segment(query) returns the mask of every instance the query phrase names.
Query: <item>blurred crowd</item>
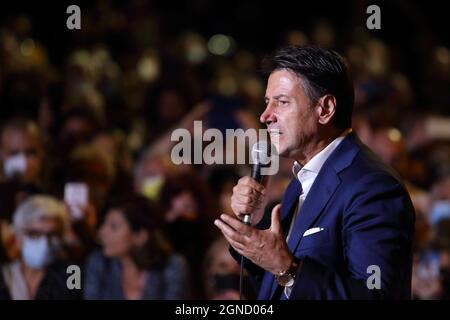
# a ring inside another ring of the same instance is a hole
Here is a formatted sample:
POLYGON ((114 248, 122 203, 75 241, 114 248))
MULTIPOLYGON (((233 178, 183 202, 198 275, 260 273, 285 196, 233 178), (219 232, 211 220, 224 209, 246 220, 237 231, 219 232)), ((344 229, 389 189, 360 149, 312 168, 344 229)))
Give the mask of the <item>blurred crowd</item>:
MULTIPOLYGON (((227 244, 213 224, 213 220, 222 213, 232 214, 230 202, 233 187, 240 177, 249 174, 248 166, 194 164, 174 165, 170 158, 173 129, 184 128, 193 134, 193 120, 203 120, 203 128, 234 129, 263 128, 258 119, 264 107, 265 79, 259 74, 259 63, 266 52, 248 50, 230 36, 220 34, 209 38, 199 32, 187 31, 164 39, 158 18, 150 13, 129 14, 102 1, 95 11, 83 12, 83 29, 77 37, 90 40, 81 45, 64 48, 63 62, 54 62, 44 42, 34 36, 33 17, 25 15, 12 16, 0 24, 0 285, 0 299, 239 299, 239 266, 229 254, 227 244), (73 264, 81 266, 81 290, 68 290, 66 267, 73 264), (87 191, 87 201, 73 205, 67 195, 67 186, 75 182, 87 191)), ((345 56, 352 70, 356 96, 353 127, 363 142, 400 173, 406 182, 416 209, 416 230, 412 294, 414 299, 449 299, 450 292, 450 49, 445 44, 430 41, 419 48, 421 60, 409 71, 402 66, 402 59, 408 53, 356 28, 342 41, 337 41, 335 26, 327 20, 318 20, 313 30, 291 30, 283 33, 272 46, 313 43, 337 50, 345 56), (411 72, 418 81, 411 82, 411 72)), ((282 159, 279 174, 269 181, 268 207, 279 201, 292 175, 291 163, 282 159)), ((246 279, 244 296, 250 300, 256 294, 246 279)))

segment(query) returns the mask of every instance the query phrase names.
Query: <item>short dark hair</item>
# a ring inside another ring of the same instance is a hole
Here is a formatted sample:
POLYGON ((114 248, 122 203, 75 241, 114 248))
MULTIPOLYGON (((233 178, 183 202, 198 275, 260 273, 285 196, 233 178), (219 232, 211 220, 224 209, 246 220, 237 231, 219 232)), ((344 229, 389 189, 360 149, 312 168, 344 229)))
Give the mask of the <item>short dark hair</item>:
POLYGON ((266 57, 263 61, 263 74, 268 75, 275 71, 284 69, 293 72, 303 80, 303 88, 311 103, 315 102, 321 97, 327 94, 333 95, 336 99, 336 112, 333 119, 334 126, 341 129, 345 129, 351 126, 351 122, 354 102, 354 94, 353 83, 346 64, 344 60, 339 54, 334 51, 311 45, 305 46, 289 46, 281 48, 275 52, 272 56, 266 57))

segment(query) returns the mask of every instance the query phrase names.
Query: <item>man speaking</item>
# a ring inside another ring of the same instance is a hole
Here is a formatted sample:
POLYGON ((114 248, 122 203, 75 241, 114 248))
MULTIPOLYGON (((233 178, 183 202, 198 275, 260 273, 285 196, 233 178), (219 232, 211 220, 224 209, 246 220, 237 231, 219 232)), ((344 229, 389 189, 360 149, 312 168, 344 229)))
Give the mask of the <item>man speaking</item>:
POLYGON ((410 198, 398 175, 380 161, 358 138, 351 128, 352 113, 354 98, 353 85, 343 60, 337 53, 314 46, 292 46, 281 49, 264 62, 268 77, 265 99, 266 107, 259 120, 266 124, 279 155, 293 160, 293 178, 283 196, 282 202, 273 209, 270 217, 264 217, 265 187, 249 177, 241 178, 233 190, 231 205, 236 217, 222 215, 215 222, 231 245, 231 252, 237 260, 241 254, 247 258, 245 266, 259 287, 258 299, 410 299, 412 249, 415 215, 410 198), (241 220, 244 215, 251 215, 252 225, 246 225, 241 220))

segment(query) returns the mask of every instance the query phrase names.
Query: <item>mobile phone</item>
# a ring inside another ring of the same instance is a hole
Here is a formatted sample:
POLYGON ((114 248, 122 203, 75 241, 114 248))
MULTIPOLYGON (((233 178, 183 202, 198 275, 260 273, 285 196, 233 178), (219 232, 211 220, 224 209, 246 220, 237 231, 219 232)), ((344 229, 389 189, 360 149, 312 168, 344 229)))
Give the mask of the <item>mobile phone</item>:
POLYGON ((84 217, 84 213, 83 209, 88 205, 89 198, 88 187, 86 183, 76 182, 65 183, 64 192, 64 200, 67 205, 69 209, 69 213, 73 219, 80 219, 84 217))

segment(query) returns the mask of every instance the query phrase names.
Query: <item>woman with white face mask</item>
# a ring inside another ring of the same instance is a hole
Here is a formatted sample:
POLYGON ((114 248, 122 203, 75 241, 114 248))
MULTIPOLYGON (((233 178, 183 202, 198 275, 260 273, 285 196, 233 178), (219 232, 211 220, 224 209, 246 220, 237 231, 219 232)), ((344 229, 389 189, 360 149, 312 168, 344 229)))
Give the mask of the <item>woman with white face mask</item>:
POLYGON ((0 299, 26 300, 33 299, 67 299, 75 296, 68 289, 66 283, 67 274, 63 262, 63 240, 68 224, 68 218, 63 203, 50 196, 38 195, 29 198, 19 206, 14 214, 13 223, 16 235, 17 245, 20 249, 21 255, 17 260, 2 266, 0 274, 0 299))

